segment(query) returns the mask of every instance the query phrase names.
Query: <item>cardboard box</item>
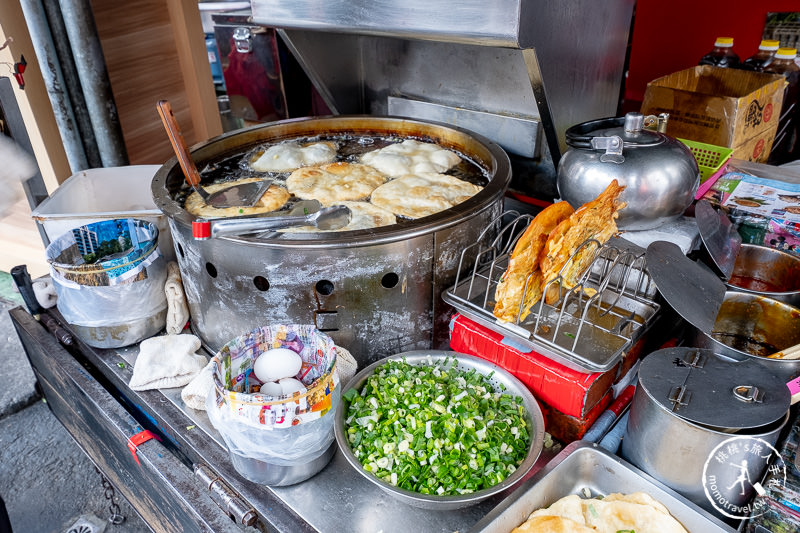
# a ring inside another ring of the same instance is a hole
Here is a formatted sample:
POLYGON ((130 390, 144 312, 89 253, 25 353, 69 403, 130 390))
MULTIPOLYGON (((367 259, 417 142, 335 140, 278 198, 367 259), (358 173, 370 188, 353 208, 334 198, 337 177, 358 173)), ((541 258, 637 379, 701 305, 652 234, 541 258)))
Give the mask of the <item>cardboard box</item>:
POLYGON ((644 115, 670 113, 666 133, 671 136, 734 149, 733 157, 753 161, 764 162, 768 157, 777 129, 785 83, 784 76, 703 65, 684 70, 659 78, 648 83, 641 110, 644 115))

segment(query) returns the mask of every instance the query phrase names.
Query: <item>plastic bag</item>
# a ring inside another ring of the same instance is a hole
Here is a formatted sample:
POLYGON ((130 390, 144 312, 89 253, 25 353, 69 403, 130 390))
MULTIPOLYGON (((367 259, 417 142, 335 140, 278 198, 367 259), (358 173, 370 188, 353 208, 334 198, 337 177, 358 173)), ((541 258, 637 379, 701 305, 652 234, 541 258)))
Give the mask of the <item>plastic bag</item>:
POLYGON ((257 427, 238 417, 224 406, 218 406, 214 398, 214 394, 209 394, 206 401, 206 412, 213 426, 218 429, 226 444, 230 453, 240 456, 282 466, 292 466, 313 461, 324 453, 334 440, 333 424, 335 419, 333 415, 339 404, 341 391, 338 386, 332 397, 330 413, 314 421, 286 428, 273 428, 257 427))
POLYGON ((167 302, 164 289, 167 273, 167 265, 157 246, 158 231, 155 225, 146 221, 134 219, 115 219, 81 226, 61 236, 49 245, 46 252, 57 297, 57 307, 67 322, 74 325, 89 327, 113 326, 146 320, 166 310, 167 302))

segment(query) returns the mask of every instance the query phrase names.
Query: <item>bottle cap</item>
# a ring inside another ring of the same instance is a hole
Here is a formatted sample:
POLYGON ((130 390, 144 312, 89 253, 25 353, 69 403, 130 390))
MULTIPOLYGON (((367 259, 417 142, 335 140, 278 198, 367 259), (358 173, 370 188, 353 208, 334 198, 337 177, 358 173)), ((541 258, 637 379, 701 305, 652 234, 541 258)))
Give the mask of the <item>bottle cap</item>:
POLYGON ((777 50, 776 55, 775 54, 776 59, 793 59, 797 56, 797 52, 796 48, 781 48, 777 50))
POLYGON ((715 42, 715 46, 720 47, 732 47, 733 45, 734 39, 731 37, 717 37, 715 42))
POLYGON ((759 50, 778 50, 780 43, 776 40, 762 40, 759 46, 759 50))

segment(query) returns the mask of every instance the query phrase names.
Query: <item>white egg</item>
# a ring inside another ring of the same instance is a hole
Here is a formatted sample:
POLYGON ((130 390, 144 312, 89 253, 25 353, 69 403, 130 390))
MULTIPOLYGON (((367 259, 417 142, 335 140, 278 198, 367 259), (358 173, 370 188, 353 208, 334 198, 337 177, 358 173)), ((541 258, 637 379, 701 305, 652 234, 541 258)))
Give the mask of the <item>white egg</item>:
POLYGON ((278 381, 281 387, 284 395, 289 395, 295 392, 305 392, 306 388, 304 384, 298 380, 293 378, 285 378, 278 381))
POLYGON ((263 384, 260 389, 261 393, 272 397, 279 396, 283 394, 283 389, 279 383, 270 381, 263 384))
POLYGON ((263 382, 274 381, 278 381, 283 378, 292 377, 298 374, 302 366, 302 358, 295 352, 286 348, 277 348, 264 351, 255 361, 253 365, 253 371, 258 379, 263 382))

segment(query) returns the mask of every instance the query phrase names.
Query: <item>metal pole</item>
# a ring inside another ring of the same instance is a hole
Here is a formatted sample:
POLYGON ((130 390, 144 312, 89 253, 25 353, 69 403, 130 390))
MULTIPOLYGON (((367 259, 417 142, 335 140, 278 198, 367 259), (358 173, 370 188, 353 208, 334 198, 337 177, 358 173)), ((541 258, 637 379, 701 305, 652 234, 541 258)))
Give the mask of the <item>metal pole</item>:
POLYGON ((59 5, 57 0, 45 0, 43 5, 49 25, 50 31, 58 58, 61 71, 66 84, 66 91, 71 103, 74 116, 86 156, 89 168, 95 168, 104 166, 102 162, 81 86, 59 5))
POLYGON ((45 85, 54 113, 72 174, 88 168, 87 160, 76 124, 72 107, 68 97, 65 92, 66 88, 53 41, 42 4, 40 0, 21 0, 20 3, 34 47, 45 85))
POLYGON ((88 0, 59 0, 62 14, 90 118, 103 165, 107 167, 128 165, 128 159, 104 58, 97 32, 91 6, 88 0))

